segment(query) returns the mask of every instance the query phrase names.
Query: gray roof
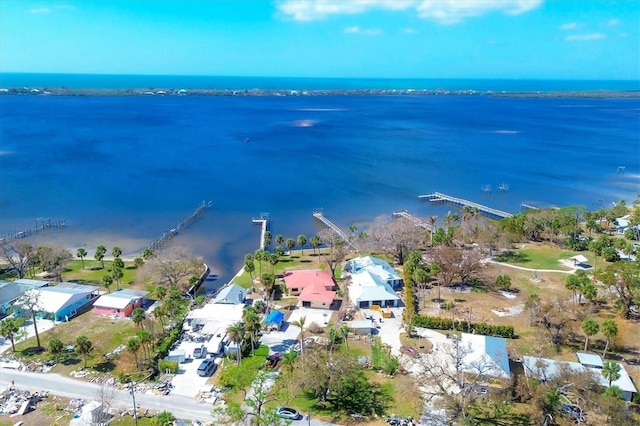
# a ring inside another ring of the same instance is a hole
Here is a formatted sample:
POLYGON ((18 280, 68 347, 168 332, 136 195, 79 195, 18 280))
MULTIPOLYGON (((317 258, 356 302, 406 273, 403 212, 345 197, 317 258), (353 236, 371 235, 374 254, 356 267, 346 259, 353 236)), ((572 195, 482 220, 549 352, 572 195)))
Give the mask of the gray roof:
POLYGON ((226 286, 219 291, 211 303, 218 304, 243 304, 247 294, 247 290, 240 286, 236 284, 233 284, 226 286))
POLYGON ((0 306, 13 301, 20 297, 23 293, 29 290, 39 288, 47 285, 48 283, 44 281, 25 279, 22 279, 10 282, 0 281, 0 306))
POLYGON ((603 366, 603 361, 599 355, 583 353, 578 352, 576 354, 580 363, 586 366, 590 366, 602 368, 603 366))

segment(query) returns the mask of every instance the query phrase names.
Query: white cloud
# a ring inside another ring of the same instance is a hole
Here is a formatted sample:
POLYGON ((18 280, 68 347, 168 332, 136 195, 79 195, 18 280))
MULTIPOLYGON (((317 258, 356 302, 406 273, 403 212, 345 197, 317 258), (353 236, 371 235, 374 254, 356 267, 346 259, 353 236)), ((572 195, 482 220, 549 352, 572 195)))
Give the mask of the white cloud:
POLYGON ((614 26, 618 26, 620 23, 620 21, 616 19, 610 19, 607 23, 607 25, 612 27, 614 26))
POLYGON ((405 28, 401 31, 406 34, 414 34, 418 32, 416 29, 412 28, 405 28))
POLYGON ((382 34, 380 29, 362 29, 358 26, 349 26, 351 27, 346 27, 344 30, 345 33, 350 34, 369 35, 369 36, 382 34))
POLYGON ((563 24, 560 28, 563 30, 572 30, 578 28, 578 24, 574 22, 570 22, 572 23, 567 23, 563 24))
POLYGON ((434 20, 442 24, 450 24, 462 21, 466 18, 478 16, 494 11, 498 11, 512 15, 521 14, 536 8, 541 4, 543 0, 347 0, 278 0, 276 4, 280 15, 298 21, 309 21, 325 19, 333 15, 350 15, 363 13, 372 10, 402 11, 411 10, 421 18, 434 20))
POLYGON ((606 35, 601 33, 592 33, 588 34, 575 34, 566 36, 565 39, 567 41, 591 41, 600 40, 606 38, 606 35))
POLYGON ((50 8, 42 7, 38 8, 33 8, 28 10, 29 13, 36 14, 40 14, 51 13, 52 11, 50 8))

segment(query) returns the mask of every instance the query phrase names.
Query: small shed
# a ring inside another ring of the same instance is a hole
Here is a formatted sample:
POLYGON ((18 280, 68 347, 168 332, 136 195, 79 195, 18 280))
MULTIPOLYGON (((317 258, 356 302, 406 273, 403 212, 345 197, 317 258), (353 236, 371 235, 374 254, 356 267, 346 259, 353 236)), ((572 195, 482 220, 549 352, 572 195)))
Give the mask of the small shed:
POLYGON ((177 350, 170 351, 165 360, 170 361, 176 361, 180 363, 184 363, 186 360, 185 350, 179 349, 177 350))
POLYGON ((366 335, 371 333, 372 329, 372 324, 370 320, 360 320, 356 321, 352 321, 349 325, 353 333, 357 335, 366 335))
POLYGON ((581 255, 577 255, 570 258, 574 261, 574 266, 585 264, 589 261, 588 260, 585 256, 581 255))
POLYGON ((280 330, 281 327, 284 320, 284 314, 279 311, 273 311, 265 318, 264 323, 268 330, 280 330))

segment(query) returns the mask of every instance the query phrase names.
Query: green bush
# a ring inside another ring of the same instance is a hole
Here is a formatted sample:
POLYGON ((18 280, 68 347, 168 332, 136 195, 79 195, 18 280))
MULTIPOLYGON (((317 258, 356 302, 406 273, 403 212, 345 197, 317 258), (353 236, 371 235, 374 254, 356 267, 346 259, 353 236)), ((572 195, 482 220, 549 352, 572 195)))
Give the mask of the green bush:
POLYGON ((158 364, 158 369, 159 369, 161 373, 165 373, 168 369, 170 373, 175 374, 177 373, 179 368, 179 364, 177 361, 161 360, 158 364))
POLYGON ((507 325, 494 325, 483 323, 470 323, 463 320, 457 321, 447 318, 435 317, 429 316, 415 315, 413 321, 413 326, 432 329, 445 330, 454 330, 462 332, 466 332, 471 331, 477 334, 509 338, 515 338, 515 332, 513 326, 507 325))

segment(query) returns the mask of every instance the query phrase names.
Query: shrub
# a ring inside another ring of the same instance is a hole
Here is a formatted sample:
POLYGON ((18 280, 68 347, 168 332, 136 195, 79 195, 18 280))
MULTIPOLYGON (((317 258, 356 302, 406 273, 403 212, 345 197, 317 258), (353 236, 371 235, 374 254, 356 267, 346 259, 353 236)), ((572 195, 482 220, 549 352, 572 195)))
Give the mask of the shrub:
POLYGON ((442 330, 452 330, 452 329, 463 332, 471 331, 478 334, 501 337, 514 339, 515 333, 513 326, 498 325, 494 325, 483 323, 470 323, 463 320, 457 321, 447 318, 436 317, 428 316, 416 315, 413 321, 413 325, 418 327, 442 330))
POLYGON ((161 360, 158 364, 158 369, 163 373, 169 370, 170 373, 175 374, 177 373, 179 368, 179 364, 177 361, 161 360))

